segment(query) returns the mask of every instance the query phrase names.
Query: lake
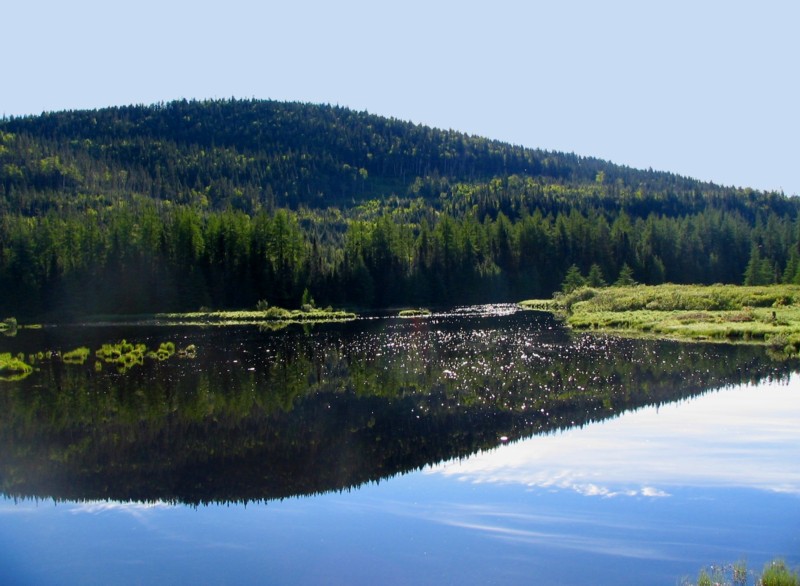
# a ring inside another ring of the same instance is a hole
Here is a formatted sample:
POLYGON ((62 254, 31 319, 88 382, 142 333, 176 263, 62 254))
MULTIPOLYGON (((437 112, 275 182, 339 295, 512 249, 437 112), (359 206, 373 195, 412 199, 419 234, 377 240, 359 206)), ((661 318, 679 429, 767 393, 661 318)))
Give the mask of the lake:
POLYGON ((36 368, 29 376, 0 379, 0 579, 3 584, 676 584, 711 564, 745 560, 756 571, 776 556, 800 564, 800 365, 753 346, 672 343, 570 333, 549 315, 500 305, 463 308, 415 319, 373 316, 346 323, 298 326, 168 327, 153 323, 57 326, 0 337, 0 352, 22 353, 36 368))

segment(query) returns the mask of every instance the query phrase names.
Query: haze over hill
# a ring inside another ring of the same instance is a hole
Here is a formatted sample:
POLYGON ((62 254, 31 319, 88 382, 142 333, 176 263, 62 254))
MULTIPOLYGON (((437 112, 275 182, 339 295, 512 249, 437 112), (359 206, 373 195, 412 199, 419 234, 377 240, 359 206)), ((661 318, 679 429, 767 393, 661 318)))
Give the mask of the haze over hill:
POLYGON ((253 306, 259 299, 290 306, 313 297, 319 303, 377 307, 520 299, 554 292, 571 266, 613 282, 626 264, 640 282, 795 282, 798 278, 798 202, 781 194, 719 186, 664 172, 636 170, 597 159, 521 147, 332 106, 252 100, 182 101, 146 106, 130 106, 6 118, 0 121, 0 282, 4 291, 0 312, 23 314, 118 312, 253 306))

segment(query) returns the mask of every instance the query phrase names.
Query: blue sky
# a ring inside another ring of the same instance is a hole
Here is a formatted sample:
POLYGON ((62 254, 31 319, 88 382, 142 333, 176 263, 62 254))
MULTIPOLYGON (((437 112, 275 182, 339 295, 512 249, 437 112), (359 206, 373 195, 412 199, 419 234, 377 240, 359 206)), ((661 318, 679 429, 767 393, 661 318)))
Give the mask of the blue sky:
POLYGON ((670 171, 721 184, 800 194, 800 112, 798 94, 800 4, 793 0, 721 1, 530 0, 369 2, 360 0, 287 2, 141 0, 137 2, 27 0, 7 3, 2 9, 4 55, 0 115, 37 114, 44 111, 166 101, 179 98, 259 98, 336 104, 437 127, 454 129, 527 146, 594 156, 629 166, 670 171))

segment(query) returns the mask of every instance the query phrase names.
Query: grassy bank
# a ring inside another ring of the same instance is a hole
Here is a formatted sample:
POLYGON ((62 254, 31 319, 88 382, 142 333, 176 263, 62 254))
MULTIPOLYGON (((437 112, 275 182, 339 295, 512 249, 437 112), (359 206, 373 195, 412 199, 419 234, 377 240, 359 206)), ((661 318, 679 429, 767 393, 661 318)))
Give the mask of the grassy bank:
POLYGON ((669 338, 695 340, 742 341, 766 344, 795 355, 800 348, 800 286, 782 285, 751 287, 728 285, 696 286, 668 284, 655 286, 640 285, 631 287, 581 288, 571 293, 557 296, 551 300, 530 300, 520 303, 525 308, 553 311, 563 315, 568 325, 576 330, 596 330, 627 334, 645 334, 669 338))

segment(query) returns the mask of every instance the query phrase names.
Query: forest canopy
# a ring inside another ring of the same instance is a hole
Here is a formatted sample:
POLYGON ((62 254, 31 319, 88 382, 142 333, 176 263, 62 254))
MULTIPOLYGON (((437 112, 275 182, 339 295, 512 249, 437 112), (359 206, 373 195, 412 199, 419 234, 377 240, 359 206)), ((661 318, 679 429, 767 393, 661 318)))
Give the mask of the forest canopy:
POLYGON ((233 99, 175 102, 2 118, 0 131, 0 314, 57 318, 74 315, 252 307, 259 301, 297 308, 305 295, 319 303, 366 307, 419 306, 507 300, 547 296, 560 289, 569 272, 612 283, 622 275, 642 283, 800 283, 800 231, 797 200, 778 193, 719 186, 664 172, 638 170, 576 155, 532 149, 333 106, 233 99))

